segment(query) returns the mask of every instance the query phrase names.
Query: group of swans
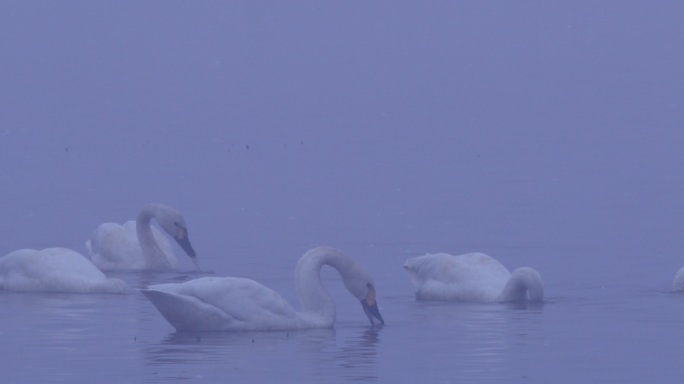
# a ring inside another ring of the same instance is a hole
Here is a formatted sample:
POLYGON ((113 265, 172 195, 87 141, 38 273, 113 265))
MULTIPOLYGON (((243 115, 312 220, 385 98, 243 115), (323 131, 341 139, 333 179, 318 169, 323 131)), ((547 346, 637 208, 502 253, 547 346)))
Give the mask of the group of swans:
MULTIPOLYGON (((360 301, 363 309, 372 326, 385 324, 376 303, 376 293, 372 277, 361 265, 337 249, 328 247, 317 247, 304 254, 299 260, 295 269, 295 282, 302 309, 298 312, 276 292, 250 279, 235 277, 205 277, 179 283, 153 285, 141 291, 155 306, 165 319, 178 331, 230 331, 295 329, 332 327, 335 321, 335 305, 322 283, 320 273, 322 267, 327 265, 337 270, 349 292, 360 301)), ((504 302, 519 301, 542 302, 544 295, 540 276, 534 269, 527 267, 516 269, 512 274, 502 265, 492 257, 479 253, 457 256, 442 254, 430 254, 410 259, 404 265, 416 287, 416 298, 420 300, 451 300, 481 302, 504 302)))
MULTIPOLYGON (((305 253, 299 260, 295 269, 295 282, 302 310, 296 310, 278 293, 250 279, 235 277, 204 277, 180 283, 158 284, 141 290, 167 321, 179 331, 227 331, 326 328, 334 326, 336 313, 335 306, 321 280, 320 271, 325 264, 335 269, 340 275, 348 291, 359 300, 371 325, 385 324, 378 308, 374 283, 370 274, 358 263, 337 249, 326 247, 317 247, 305 253)), ((187 227, 181 214, 173 208, 158 204, 148 204, 139 212, 136 222, 122 224, 106 223, 99 226, 86 244, 89 258, 66 248, 50 248, 39 250, 21 249, 0 258, 0 289, 16 291, 87 293, 124 293, 130 291, 122 280, 106 277, 102 271, 123 270, 167 271, 177 269, 178 262, 164 233, 177 242, 199 270, 199 263, 188 237, 187 227), (158 222, 161 231, 151 225, 152 218, 158 222)), ((530 267, 519 268, 511 273, 492 257, 477 252, 456 256, 440 253, 421 256, 407 260, 404 265, 415 288, 415 297, 419 300, 446 300, 480 302, 543 301, 544 295, 540 274, 530 267)))
MULTIPOLYGON (((335 248, 317 247, 305 253, 299 260, 295 269, 295 282, 301 306, 297 311, 278 293, 251 279, 236 277, 202 277, 184 282, 152 285, 141 291, 177 331, 230 331, 328 328, 334 325, 336 314, 335 304, 322 283, 320 274, 323 266, 330 266, 339 273, 348 291, 358 299, 371 325, 381 325, 385 322, 379 311, 373 278, 359 263, 335 248)), ((181 214, 173 208, 159 204, 148 204, 140 211, 135 222, 130 221, 124 224, 104 223, 97 228, 86 244, 89 258, 67 248, 21 249, 0 258, 0 290, 31 292, 106 293, 124 293, 131 291, 122 280, 106 277, 102 271, 123 270, 167 271, 176 269, 178 264, 169 241, 162 231, 178 243, 200 271, 197 257, 188 237, 187 227, 181 214), (158 221, 161 231, 151 225, 152 218, 158 221)), ((403 264, 414 286, 416 299, 477 302, 524 302, 541 303, 544 299, 544 289, 539 273, 530 267, 522 267, 511 272, 493 257, 480 253, 470 253, 456 256, 444 253, 413 257, 403 264)), ((673 284, 673 291, 684 291, 684 267, 677 272, 673 284)))
POLYGON ((123 226, 112 223, 105 223, 98 227, 91 238, 86 243, 89 253, 89 258, 68 248, 47 248, 42 250, 20 249, 0 258, 0 290, 27 292, 100 293, 125 293, 130 291, 121 279, 107 278, 102 271, 121 270, 140 270, 163 271, 176 269, 177 263, 169 242, 159 230, 151 226, 151 219, 155 219, 163 230, 181 246, 199 270, 195 252, 189 240, 185 222, 181 214, 173 208, 159 204, 147 204, 139 213, 136 222, 128 222, 123 226))

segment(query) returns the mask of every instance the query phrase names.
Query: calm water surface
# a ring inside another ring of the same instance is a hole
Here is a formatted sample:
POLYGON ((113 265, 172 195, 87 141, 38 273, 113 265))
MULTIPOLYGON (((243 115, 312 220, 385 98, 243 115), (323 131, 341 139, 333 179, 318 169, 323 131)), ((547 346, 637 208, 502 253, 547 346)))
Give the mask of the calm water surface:
MULTIPOLYGON (((600 280, 602 273, 546 281, 548 299, 543 306, 422 302, 416 302, 396 256, 402 253, 400 247, 348 246, 375 271, 381 309, 387 323, 385 327, 370 327, 358 303, 346 293, 339 278, 329 270, 323 274, 338 305, 338 321, 334 329, 281 332, 176 333, 142 295, 92 295, 0 293, 2 369, 8 382, 98 382, 102 383, 204 381, 275 382, 285 378, 299 382, 426 382, 443 383, 468 381, 513 383, 584 382, 673 382, 683 371, 677 351, 684 341, 684 336, 679 330, 684 319, 684 297, 668 292, 666 282, 657 282, 658 273, 645 262, 640 265, 641 282, 628 275, 613 285, 589 285, 585 281, 600 280), (386 260, 367 261, 385 254, 386 260)), ((269 271, 253 270, 262 282, 281 292, 295 303, 290 261, 297 257, 289 257, 269 271)), ((154 281, 182 281, 197 275, 181 273, 153 274, 119 274, 135 287, 154 281)))

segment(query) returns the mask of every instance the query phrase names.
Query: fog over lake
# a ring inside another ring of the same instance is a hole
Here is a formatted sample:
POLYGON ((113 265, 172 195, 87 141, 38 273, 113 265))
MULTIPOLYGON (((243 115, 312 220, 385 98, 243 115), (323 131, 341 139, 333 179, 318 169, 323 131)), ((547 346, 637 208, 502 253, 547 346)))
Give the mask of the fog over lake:
MULTIPOLYGON (((678 349, 684 341, 684 296, 670 292, 675 272, 684 265, 684 22, 684 3, 674 1, 528 2, 180 2, 5 1, 0 7, 0 257, 20 248, 68 247, 86 255, 85 243, 100 223, 132 221, 147 202, 166 203, 182 212, 201 265, 215 276, 245 276, 271 287, 297 307, 293 271, 299 257, 315 245, 331 245, 344 251, 372 272, 385 327, 373 327, 334 271, 325 269, 322 277, 338 308, 334 329, 286 332, 230 332, 195 335, 176 331, 139 292, 123 295, 0 292, 0 371, 9 382, 160 382, 196 380, 207 382, 398 382, 403 383, 488 382, 515 383, 640 382, 677 382, 684 373, 678 349), (547 300, 540 306, 429 302, 417 301, 403 264, 406 259, 432 252, 458 253, 486 252, 510 269, 531 265, 542 275, 547 300)), ((134 288, 197 278, 192 262, 177 248, 180 271, 160 274, 113 273, 134 288)))

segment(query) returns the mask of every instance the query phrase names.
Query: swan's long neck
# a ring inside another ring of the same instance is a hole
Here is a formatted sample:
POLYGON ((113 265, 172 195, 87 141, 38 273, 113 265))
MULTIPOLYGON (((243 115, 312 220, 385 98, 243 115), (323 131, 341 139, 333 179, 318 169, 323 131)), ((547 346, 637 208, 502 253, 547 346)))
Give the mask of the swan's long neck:
POLYGON ((523 301, 536 302, 538 303, 543 302, 544 294, 541 278, 537 271, 528 267, 522 267, 513 271, 507 283, 499 297, 499 302, 514 302, 523 301))
POLYGON ((173 266, 164 252, 159 247, 154 237, 151 226, 151 219, 156 216, 155 206, 149 205, 140 210, 136 220, 136 230, 139 243, 145 259, 145 268, 152 270, 166 270, 173 269, 173 266))
POLYGON ((320 272, 323 265, 328 265, 336 269, 340 274, 348 290, 357 298, 363 296, 360 276, 365 277, 366 273, 361 266, 340 251, 330 247, 319 247, 309 251, 299 260, 295 272, 295 281, 302 309, 305 314, 313 314, 326 324, 333 325, 337 314, 333 301, 321 280, 320 272))

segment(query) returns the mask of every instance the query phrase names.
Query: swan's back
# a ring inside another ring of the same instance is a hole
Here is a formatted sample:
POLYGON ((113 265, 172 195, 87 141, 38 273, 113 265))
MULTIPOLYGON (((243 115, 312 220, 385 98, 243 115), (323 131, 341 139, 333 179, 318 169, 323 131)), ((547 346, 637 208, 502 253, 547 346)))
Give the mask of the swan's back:
POLYGON ((0 288, 13 291, 28 292, 103 293, 126 293, 126 286, 124 282, 118 279, 109 279, 84 256, 72 250, 64 248, 47 248, 42 250, 26 249, 17 250, 0 259, 0 288))
POLYGON ((509 278, 510 274, 508 270, 494 258, 482 253, 470 253, 456 256, 444 253, 430 254, 410 259, 405 262, 404 267, 408 272, 415 289, 416 298, 426 300, 490 301, 496 301, 509 278))

